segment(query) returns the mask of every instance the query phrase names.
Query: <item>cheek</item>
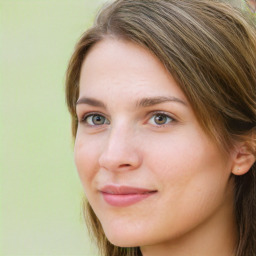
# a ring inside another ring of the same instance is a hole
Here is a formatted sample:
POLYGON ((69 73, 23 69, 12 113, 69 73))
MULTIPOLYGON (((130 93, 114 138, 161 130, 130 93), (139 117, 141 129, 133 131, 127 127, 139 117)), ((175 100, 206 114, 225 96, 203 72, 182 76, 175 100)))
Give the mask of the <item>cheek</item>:
MULTIPOLYGON (((160 187, 160 200, 155 204, 156 213, 153 208, 151 211, 156 221, 154 224, 159 223, 160 228, 154 232, 164 234, 163 230, 169 230, 164 227, 173 227, 173 234, 179 234, 193 228, 198 224, 210 216, 225 200, 229 200, 227 189, 229 185, 229 175, 230 163, 212 142, 201 134, 194 133, 188 139, 188 132, 182 136, 176 136, 172 137, 168 136, 160 142, 159 138, 153 145, 154 140, 151 140, 151 145, 146 147, 147 162, 147 169, 150 170, 160 187)), ((170 235, 170 231, 166 231, 166 236, 170 235)))
POLYGON ((185 205, 194 195, 194 203, 196 201, 200 204, 207 201, 211 197, 216 197, 216 194, 224 189, 230 174, 230 164, 226 157, 218 150, 217 146, 206 137, 203 133, 199 133, 194 130, 193 132, 187 131, 183 134, 176 134, 176 136, 167 136, 161 141, 157 140, 154 145, 152 144, 154 140, 151 140, 151 146, 146 146, 147 154, 146 152, 148 167, 160 183, 163 190, 166 191, 166 195, 171 195, 170 200, 180 200, 181 205, 184 200, 185 205))
POLYGON ((98 141, 92 140, 90 139, 85 136, 81 135, 78 133, 75 141, 74 154, 74 158, 77 170, 82 183, 84 187, 85 188, 86 188, 86 184, 90 183, 93 179, 98 169, 98 160, 100 151, 100 147, 97 142, 98 141))
MULTIPOLYGON (((196 148, 193 139, 187 137, 177 133, 170 134, 164 134, 164 136, 156 136, 155 139, 152 135, 150 141, 144 148, 144 156, 146 157, 145 162, 148 163, 148 168, 157 175, 158 179, 165 181, 168 176, 172 180, 181 177, 185 177, 189 172, 191 168, 191 163, 199 161, 200 153, 196 148)), ((143 141, 147 141, 146 139, 143 141)))

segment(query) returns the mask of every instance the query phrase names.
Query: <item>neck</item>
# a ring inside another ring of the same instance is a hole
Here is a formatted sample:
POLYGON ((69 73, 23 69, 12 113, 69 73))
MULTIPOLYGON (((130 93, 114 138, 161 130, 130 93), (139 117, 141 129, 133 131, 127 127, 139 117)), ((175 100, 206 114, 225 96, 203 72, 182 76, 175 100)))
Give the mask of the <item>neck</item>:
POLYGON ((224 256, 235 256, 235 251, 234 251, 237 240, 237 233, 233 208, 233 204, 231 203, 229 204, 225 204, 215 213, 211 216, 204 222, 180 237, 176 239, 159 244, 141 247, 141 251, 143 256, 167 256, 165 255, 174 256, 217 256, 215 255, 224 256))

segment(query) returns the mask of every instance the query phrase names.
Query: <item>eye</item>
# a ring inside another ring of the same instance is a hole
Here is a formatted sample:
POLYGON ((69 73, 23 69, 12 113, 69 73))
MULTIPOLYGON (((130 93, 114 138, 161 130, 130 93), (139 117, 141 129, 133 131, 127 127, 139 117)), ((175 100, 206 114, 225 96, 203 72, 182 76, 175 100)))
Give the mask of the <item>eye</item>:
POLYGON ((174 121, 174 119, 167 115, 163 113, 156 113, 158 114, 154 114, 149 120, 149 123, 153 125, 162 126, 160 125, 165 125, 173 121, 174 121))
POLYGON ((91 126, 98 126, 106 124, 109 124, 109 121, 103 116, 99 114, 92 114, 85 116, 82 121, 83 122, 84 122, 91 126))

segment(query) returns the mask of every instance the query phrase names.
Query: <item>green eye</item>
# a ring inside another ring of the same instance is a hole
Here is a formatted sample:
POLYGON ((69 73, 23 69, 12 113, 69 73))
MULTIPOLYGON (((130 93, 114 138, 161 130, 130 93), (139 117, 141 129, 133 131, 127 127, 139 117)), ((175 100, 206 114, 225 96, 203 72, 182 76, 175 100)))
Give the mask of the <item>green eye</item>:
POLYGON ((150 124, 154 125, 158 125, 158 126, 167 124, 173 121, 174 119, 165 114, 159 113, 160 114, 156 114, 151 117, 149 121, 150 124))
POLYGON ((83 121, 90 125, 91 126, 97 126, 107 124, 109 124, 109 122, 104 116, 97 114, 92 114, 87 116, 86 116, 83 121))

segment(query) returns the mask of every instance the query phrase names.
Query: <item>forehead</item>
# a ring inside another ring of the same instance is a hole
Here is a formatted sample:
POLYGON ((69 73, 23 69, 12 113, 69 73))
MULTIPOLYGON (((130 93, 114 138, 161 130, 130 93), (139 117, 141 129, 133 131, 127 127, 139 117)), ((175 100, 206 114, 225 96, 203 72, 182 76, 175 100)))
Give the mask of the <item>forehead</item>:
POLYGON ((102 95, 106 99, 105 94, 110 94, 114 97, 119 97, 124 94, 131 97, 150 97, 160 93, 165 95, 178 97, 185 101, 185 97, 178 85, 159 59, 153 55, 150 51, 132 42, 114 39, 105 39, 94 45, 85 58, 82 67, 80 77, 80 96, 90 95, 94 97, 96 96, 100 97, 102 95))

